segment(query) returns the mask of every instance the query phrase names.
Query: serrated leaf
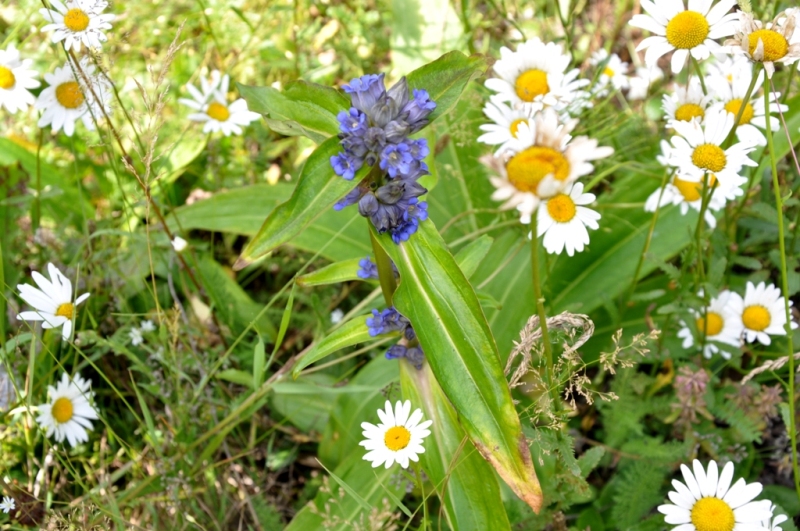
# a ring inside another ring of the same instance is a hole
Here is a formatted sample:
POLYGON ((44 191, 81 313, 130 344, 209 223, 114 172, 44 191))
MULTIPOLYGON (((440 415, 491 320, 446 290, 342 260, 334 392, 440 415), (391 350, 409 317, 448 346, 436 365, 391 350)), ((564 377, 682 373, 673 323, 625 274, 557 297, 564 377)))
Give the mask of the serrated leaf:
POLYGON ((581 477, 585 479, 598 464, 605 454, 605 448, 598 446, 591 448, 578 458, 578 464, 581 473, 581 477))

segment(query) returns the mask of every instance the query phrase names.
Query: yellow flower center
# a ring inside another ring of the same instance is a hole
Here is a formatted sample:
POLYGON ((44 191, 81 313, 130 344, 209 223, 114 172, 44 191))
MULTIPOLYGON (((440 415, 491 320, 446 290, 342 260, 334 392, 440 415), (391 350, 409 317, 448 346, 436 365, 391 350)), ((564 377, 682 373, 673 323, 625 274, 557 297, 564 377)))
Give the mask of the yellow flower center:
POLYGON ((667 41, 677 49, 691 49, 703 43, 709 33, 709 23, 703 15, 697 12, 691 11, 682 11, 670 20, 666 27, 666 35, 667 41))
POLYGON ((8 90, 14 87, 16 79, 12 71, 4 66, 0 65, 0 89, 4 89, 8 90))
POLYGON ((206 114, 213 119, 220 122, 225 122, 229 118, 230 114, 228 108, 224 105, 217 102, 213 102, 209 104, 207 109, 206 114))
POLYGON ((679 121, 683 121, 688 122, 697 117, 702 118, 704 117, 704 109, 700 106, 696 104, 690 103, 685 103, 676 109, 675 114, 675 119, 679 121))
POLYGON ((716 336, 722 331, 724 324, 724 320, 718 313, 708 311, 704 317, 700 317, 696 319, 696 323, 698 330, 705 334, 707 336, 716 336))
POLYGON ((704 497, 697 501, 691 511, 691 520, 697 531, 732 531, 735 524, 735 520, 733 511, 729 505, 724 501, 715 497, 704 497))
POLYGON ((742 321, 746 328, 756 331, 763 331, 770 325, 771 319, 771 315, 767 308, 761 305, 752 305, 745 308, 742 317, 742 321))
POLYGON ((64 17, 64 25, 70 30, 74 32, 84 31, 88 27, 90 20, 88 15, 82 10, 78 8, 73 8, 68 11, 64 17))
POLYGON ((52 406, 51 411, 53 417, 59 424, 63 424, 72 419, 74 410, 72 401, 66 397, 62 397, 57 399, 52 406))
POLYGON ((75 312, 75 306, 71 303, 64 303, 59 305, 56 311, 55 315, 65 317, 71 320, 74 318, 75 312))
POLYGON ((520 124, 524 123, 527 124, 529 120, 525 119, 515 119, 511 124, 509 128, 512 134, 512 136, 516 138, 520 124))
POLYGON ((552 174, 559 182, 567 179, 570 173, 570 165, 566 158, 559 152, 553 149, 545 147, 533 146, 515 155, 508 163, 506 167, 509 181, 520 191, 536 193, 539 184, 546 176, 552 174))
POLYGON ((613 78, 615 75, 615 71, 607 66, 606 66, 603 72, 603 74, 610 78, 613 78))
POLYGON ((521 74, 517 79, 515 85, 517 95, 524 101, 529 102, 533 101, 535 97, 549 93, 549 86, 547 80, 547 73, 541 70, 536 69, 532 69, 521 74))
MULTIPOLYGON (((702 181, 693 182, 680 179, 678 176, 673 176, 672 184, 676 187, 683 197, 686 202, 693 202, 699 200, 702 194, 703 185, 702 181)), ((716 186, 716 176, 711 173, 709 183, 709 188, 716 186)))
POLYGON ((702 144, 694 149, 692 156, 692 163, 699 168, 705 169, 714 172, 720 172, 725 168, 727 161, 725 153, 719 146, 712 144, 702 144))
POLYGON ((84 103, 85 99, 77 81, 69 81, 59 85, 56 89, 56 100, 64 107, 70 109, 75 109, 79 107, 84 103))
MULTIPOLYGON (((742 105, 742 99, 734 99, 725 104, 725 110, 734 115, 734 117, 738 116, 742 105)), ((745 107, 739 122, 740 125, 749 124, 754 115, 754 110, 751 104, 748 102, 745 107)))
POLYGON ((388 449, 396 452, 407 447, 410 441, 411 435, 410 431, 405 426, 396 426, 387 430, 384 439, 385 444, 388 449))
POLYGON ((570 196, 566 194, 560 193, 551 198, 547 203, 547 210, 551 218, 558 223, 566 223, 572 220, 576 214, 576 207, 574 202, 570 196))
POLYGON ((749 52, 752 57, 756 50, 759 39, 763 44, 763 62, 770 62, 778 60, 784 57, 788 51, 789 45, 785 37, 780 33, 776 31, 768 29, 761 29, 750 33, 748 37, 749 41, 749 52))

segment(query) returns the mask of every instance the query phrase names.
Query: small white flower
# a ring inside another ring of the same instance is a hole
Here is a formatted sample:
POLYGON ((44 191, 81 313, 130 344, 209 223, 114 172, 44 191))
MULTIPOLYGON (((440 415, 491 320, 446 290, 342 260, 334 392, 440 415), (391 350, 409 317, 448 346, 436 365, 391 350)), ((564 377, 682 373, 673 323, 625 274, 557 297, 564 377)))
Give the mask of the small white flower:
POLYGON ((674 50, 671 62, 672 70, 675 74, 681 71, 690 53, 697 60, 707 59, 711 53, 719 54, 725 52, 714 39, 734 35, 736 20, 736 15, 727 13, 736 4, 736 0, 721 0, 712 8, 712 0, 690 0, 686 10, 683 0, 641 0, 641 6, 648 14, 634 15, 629 24, 647 30, 656 35, 645 39, 637 46, 636 51, 646 50, 645 61, 648 66, 654 66, 660 57, 674 50))
POLYGON ((707 78, 723 77, 729 83, 733 83, 734 79, 740 76, 745 72, 752 73, 752 64, 744 55, 727 55, 725 56, 712 56, 712 59, 705 63, 707 78))
POLYGON ((141 329, 136 328, 132 328, 129 332, 129 337, 132 345, 137 346, 141 344, 144 340, 141 329))
MULTIPOLYGON (((736 301, 731 301, 732 307, 736 315, 741 321, 746 341, 751 342, 757 341, 768 346, 771 342, 769 335, 785 335, 786 317, 784 299, 781 295, 781 290, 772 284, 767 286, 765 282, 760 282, 756 287, 750 281, 747 284, 744 298, 736 301)), ((790 325, 793 330, 799 326, 792 320, 790 325)), ((791 299, 788 305, 792 305, 791 299)))
POLYGON ((65 437, 73 448, 79 443, 88 441, 88 431, 93 427, 91 421, 99 418, 96 410, 90 403, 93 393, 90 388, 92 382, 82 379, 77 373, 71 381, 67 374, 63 372, 61 381, 57 383, 56 387, 48 386, 49 403, 38 406, 39 414, 36 421, 46 432, 46 438, 55 435, 56 442, 63 442, 65 437))
MULTIPOLYGON (((731 353, 721 349, 710 341, 722 343, 738 348, 741 343, 742 326, 741 321, 735 313, 734 306, 741 297, 733 292, 725 290, 716 297, 711 299, 703 315, 694 310, 689 310, 695 319, 695 326, 699 334, 705 333, 705 345, 702 354, 708 359, 718 352, 724 359, 730 359, 731 353)), ((691 328, 681 321, 682 328, 677 335, 684 340, 682 345, 685 350, 691 348, 695 345, 694 334, 691 328)))
POLYGON ((664 94, 662 102, 662 107, 665 111, 667 122, 678 121, 688 122, 695 119, 702 123, 705 116, 705 112, 712 98, 703 94, 702 88, 697 78, 693 77, 687 87, 677 86, 672 94, 664 94))
POLYGON ((174 250, 179 253, 183 251, 188 245, 187 241, 179 236, 175 236, 171 243, 174 250))
POLYGON ((596 197, 592 193, 583 193, 583 183, 576 183, 561 192, 547 199, 543 200, 538 209, 537 220, 537 237, 544 235, 543 244, 546 250, 552 254, 560 254, 564 249, 570 257, 576 252, 582 252, 585 245, 589 245, 589 235, 587 227, 595 230, 599 228, 597 221, 601 218, 599 213, 584 206, 593 203, 596 197))
POLYGON ((332 324, 339 324, 344 316, 344 312, 341 309, 337 308, 332 311, 330 315, 330 319, 332 324))
POLYGON ((4 513, 8 514, 16 508, 14 499, 8 496, 4 496, 0 505, 0 510, 4 513))
POLYGON ((609 83, 617 90, 621 90, 630 86, 630 81, 627 74, 629 69, 628 63, 622 61, 617 54, 613 54, 609 55, 605 49, 600 49, 593 54, 590 62, 594 66, 602 65, 603 69, 598 78, 598 89, 603 90, 609 83))
POLYGON ((658 507, 658 511, 665 515, 665 522, 676 526, 674 531, 705 531, 716 530, 761 531, 760 521, 770 518, 771 513, 768 501, 752 501, 762 490, 762 485, 757 482, 748 484, 741 478, 731 486, 734 469, 733 463, 727 462, 720 475, 715 461, 710 461, 706 472, 699 460, 694 460, 693 465, 694 474, 686 465, 680 465, 685 484, 675 480, 671 481, 676 491, 670 491, 668 495, 673 504, 665 504, 658 507))
POLYGON ((0 49, 0 110, 4 107, 9 113, 13 114, 20 110, 24 110, 35 103, 35 98, 29 90, 40 86, 39 81, 35 79, 39 74, 31 69, 32 59, 20 60, 20 54, 11 43, 5 50, 0 49))
POLYGON ((82 44, 89 48, 100 48, 103 42, 107 41, 104 31, 112 28, 110 22, 115 19, 115 14, 101 14, 108 6, 108 2, 103 0, 67 0, 66 5, 59 0, 49 0, 54 9, 39 9, 42 16, 50 23, 42 28, 43 33, 53 29, 52 42, 57 43, 63 40, 66 50, 80 51, 82 44))
POLYGON ((493 96, 484 108, 484 114, 495 123, 481 125, 480 129, 486 133, 478 137, 478 141, 486 144, 499 146, 495 152, 497 156, 508 149, 508 145, 517 135, 519 126, 524 123, 529 123, 534 113, 530 107, 518 108, 512 108, 493 96))
POLYGON ((226 99, 230 80, 228 75, 223 75, 218 83, 219 72, 214 70, 210 83, 203 80, 203 92, 188 83, 186 87, 194 99, 180 98, 179 102, 198 112, 188 115, 189 121, 204 122, 203 133, 210 133, 220 131, 226 136, 233 134, 242 135, 241 126, 246 126, 261 117, 258 113, 249 111, 245 100, 241 98, 229 104, 226 99), (213 88, 218 84, 218 88, 213 88))
POLYGON ((145 320, 141 322, 140 328, 141 332, 145 333, 149 333, 155 331, 156 328, 154 324, 151 320, 145 320))
POLYGON ((52 264, 48 264, 50 281, 38 272, 32 272, 32 278, 39 288, 24 284, 17 286, 21 297, 26 303, 35 308, 35 311, 25 311, 17 315, 17 319, 29 321, 44 321, 42 327, 46 329, 62 326, 62 338, 67 341, 71 335, 77 313, 76 307, 89 297, 89 293, 82 294, 73 301, 72 282, 65 276, 52 264))
POLYGON ((419 461, 418 455, 425 452, 422 442, 431 433, 427 428, 432 424, 431 420, 421 422, 423 415, 422 411, 418 408, 411 414, 411 402, 407 400, 403 402, 397 401, 393 411, 391 403, 387 400, 385 404, 385 410, 378 409, 377 414, 382 422, 376 426, 366 422, 362 422, 363 435, 366 439, 360 442, 368 452, 362 459, 372 462, 373 468, 379 467, 383 463, 388 470, 396 461, 404 468, 408 467, 410 461, 419 461))
POLYGON ((752 14, 741 11, 737 13, 739 24, 733 38, 725 41, 724 45, 728 47, 734 53, 743 54, 753 61, 763 63, 768 76, 771 80, 775 70, 775 63, 779 62, 789 65, 800 59, 800 32, 797 27, 797 20, 800 9, 792 8, 779 13, 772 22, 764 23, 753 18, 752 14))
POLYGON ((647 68, 641 67, 637 67, 634 75, 629 78, 629 89, 627 95, 627 99, 632 101, 645 99, 648 95, 650 86, 664 78, 664 72, 656 65, 647 68))
POLYGON ((761 523, 762 528, 767 531, 782 531, 780 524, 787 521, 788 517, 781 514, 775 515, 776 508, 774 504, 770 504, 770 513, 775 516, 770 519, 764 519, 761 523))

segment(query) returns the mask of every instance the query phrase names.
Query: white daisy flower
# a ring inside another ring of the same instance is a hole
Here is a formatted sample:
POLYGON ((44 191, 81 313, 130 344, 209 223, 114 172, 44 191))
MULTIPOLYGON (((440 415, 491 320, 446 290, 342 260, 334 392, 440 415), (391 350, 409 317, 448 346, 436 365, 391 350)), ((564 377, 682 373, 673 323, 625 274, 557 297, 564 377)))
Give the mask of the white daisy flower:
POLYGON ((780 524, 788 520, 788 516, 780 514, 775 515, 776 507, 774 504, 770 504, 770 513, 775 517, 771 518, 764 519, 761 523, 762 528, 767 531, 782 531, 780 524))
MULTIPOLYGON (((671 178, 662 191, 658 189, 649 196, 645 203, 645 212, 655 212, 659 208, 669 204, 678 205, 682 215, 686 215, 690 207, 699 213, 702 207, 702 201, 703 185, 702 180, 698 182, 683 180, 676 174, 671 178)), ((716 219, 713 212, 723 209, 728 201, 743 194, 742 185, 748 182, 746 178, 736 175, 725 181, 720 181, 712 176, 711 182, 712 192, 704 216, 706 223, 713 229, 716 225, 716 219)))
POLYGON ((188 246, 188 242, 184 239, 179 236, 175 236, 171 243, 174 250, 178 253, 182 252, 188 246))
POLYGON ((617 54, 613 54, 609 55, 605 49, 600 49, 593 54, 590 63, 596 67, 602 65, 603 69, 598 78, 598 88, 602 90, 610 83, 616 90, 621 90, 630 86, 630 81, 627 74, 629 69, 628 63, 622 61, 617 54))
POLYGON ((718 77, 726 79, 729 83, 733 83, 734 79, 739 77, 744 72, 752 72, 752 63, 743 55, 727 55, 725 56, 713 56, 713 59, 705 63, 706 69, 706 79, 712 79, 718 77))
POLYGON ((731 486, 734 469, 733 463, 727 462, 720 475, 715 461, 710 461, 706 472, 698 460, 694 460, 693 465, 694 474, 686 465, 680 465, 685 484, 673 479, 672 484, 675 490, 668 493, 669 498, 673 503, 659 506, 658 511, 665 515, 665 523, 676 525, 674 531, 719 531, 736 529, 736 531, 761 531, 761 521, 771 516, 768 501, 752 501, 762 490, 762 485, 757 482, 748 484, 741 478, 731 486))
POLYGON ((589 84, 589 80, 578 80, 579 70, 575 69, 567 72, 571 59, 569 54, 564 53, 560 44, 543 42, 537 37, 519 45, 515 52, 503 46, 500 51, 501 57, 492 67, 497 76, 486 81, 484 86, 497 93, 498 101, 509 102, 515 109, 528 104, 535 112, 545 107, 553 107, 560 111, 565 110, 573 102, 587 95, 579 89, 589 84))
POLYGON ((705 116, 705 112, 709 105, 712 97, 704 95, 699 80, 694 76, 686 87, 676 86, 675 90, 670 94, 664 94, 662 101, 662 107, 665 113, 667 122, 676 121, 688 122, 695 118, 702 123, 705 116))
POLYGON ((82 379, 77 373, 71 381, 67 374, 63 372, 61 381, 57 383, 56 387, 48 386, 49 403, 38 406, 39 414, 36 421, 46 432, 46 438, 55 434, 56 442, 63 442, 65 437, 73 448, 79 443, 88 441, 88 431, 93 427, 91 421, 99 418, 96 410, 90 403, 93 393, 90 388, 92 382, 82 379))
POLYGON ((497 96, 493 96, 484 108, 484 114, 495 123, 481 125, 480 129, 486 133, 478 137, 478 141, 486 144, 499 146, 495 152, 497 156, 508 149, 509 142, 516 137, 520 124, 528 123, 534 113, 531 107, 527 106, 516 108, 511 107, 499 100, 497 96))
POLYGON ((551 197, 579 178, 592 172, 594 167, 588 162, 610 156, 614 150, 609 147, 598 147, 597 141, 584 136, 573 138, 568 134, 577 124, 577 120, 570 120, 563 124, 555 110, 548 108, 536 114, 529 123, 519 125, 516 137, 508 143, 508 150, 503 159, 492 157, 483 161, 501 176, 489 178, 497 189, 491 197, 495 200, 505 202, 500 209, 516 208, 521 214, 521 223, 528 224, 541 199, 551 197))
POLYGON ((133 346, 137 346, 141 344, 144 340, 141 329, 136 328, 132 328, 129 332, 130 341, 133 346))
POLYGON ((431 433, 427 428, 432 424, 431 420, 421 422, 424 413, 418 408, 411 414, 411 402, 407 400, 403 402, 397 401, 393 412, 391 403, 387 400, 385 404, 385 410, 378 409, 377 414, 382 422, 376 426, 366 422, 362 422, 363 435, 366 439, 360 442, 368 452, 362 459, 372 462, 373 469, 384 463, 387 469, 397 462, 404 468, 408 468, 409 460, 417 462, 419 454, 424 453, 423 440, 431 433))
POLYGON ((4 496, 0 505, 0 509, 3 513, 7 514, 16 509, 15 501, 12 497, 4 496))
POLYGON ((695 121, 686 122, 678 121, 669 122, 678 135, 671 138, 673 149, 669 164, 678 168, 678 174, 682 180, 698 182, 707 174, 712 174, 719 181, 726 184, 735 181, 743 165, 758 166, 747 155, 755 149, 754 145, 741 142, 734 144, 724 151, 721 146, 733 126, 734 117, 723 110, 713 110, 709 108, 705 115, 705 119, 702 125, 695 121))
POLYGON ((800 32, 797 28, 798 8, 791 8, 777 15, 772 22, 765 23, 754 19, 752 15, 743 11, 738 11, 738 26, 732 39, 726 40, 724 44, 734 53, 743 54, 754 62, 762 62, 767 73, 767 77, 771 79, 775 69, 775 63, 779 62, 789 65, 800 59, 800 32))
MULTIPOLYGON (((757 95, 764 80, 764 73, 760 72, 753 88, 752 94, 743 111, 736 133, 737 139, 742 142, 762 146, 767 146, 766 136, 760 131, 766 129, 767 123, 763 98, 757 95)), ((723 109, 734 117, 734 122, 740 111, 749 86, 752 81, 752 71, 749 69, 738 72, 730 83, 727 77, 714 76, 709 78, 709 86, 712 87, 717 101, 713 106, 715 110, 723 109)), ((780 111, 784 112, 788 111, 788 106, 780 104, 777 99, 780 95, 770 91, 770 113, 780 111)), ((780 121, 778 117, 772 115, 769 121, 773 132, 780 130, 780 121)))
MULTIPOLYGON (((770 283, 768 287, 764 281, 755 286, 748 281, 744 298, 731 301, 732 309, 741 321, 747 343, 757 341, 768 346, 771 342, 769 335, 786 335, 785 327, 786 319, 784 301, 780 289, 770 283)), ((792 329, 796 329, 798 325, 792 320, 790 324, 792 329)), ((792 305, 791 299, 788 305, 792 305)))
MULTIPOLYGON (((690 312, 695 319, 695 327, 699 334, 705 334, 705 344, 703 350, 704 357, 710 359, 713 355, 718 353, 725 359, 731 359, 731 354, 710 341, 726 344, 737 348, 741 346, 741 337, 742 331, 741 321, 737 316, 731 302, 741 298, 737 293, 726 290, 710 300, 704 315, 690 308, 690 312)), ((695 344, 694 332, 685 322, 681 321, 681 328, 677 335, 684 340, 682 344, 684 349, 691 349, 695 344)))
POLYGON ((141 322, 140 328, 141 332, 145 333, 149 333, 155 331, 156 327, 152 320, 145 320, 141 322))
POLYGON ((204 91, 214 86, 214 73, 212 73, 212 80, 208 85, 204 85, 203 92, 199 91, 191 84, 187 84, 187 89, 194 99, 180 98, 179 102, 198 112, 188 115, 189 121, 204 122, 203 133, 222 131, 226 137, 233 133, 239 135, 243 134, 240 126, 245 126, 260 118, 259 114, 248 110, 246 101, 241 98, 229 104, 226 99, 229 86, 229 75, 224 75, 219 83, 219 88, 208 93, 204 91))
POLYGON ((68 61, 64 66, 44 75, 45 79, 49 86, 41 92, 36 102, 35 107, 44 111, 37 125, 43 127, 50 125, 54 133, 62 129, 67 136, 73 136, 76 122, 79 118, 90 132, 95 129, 94 120, 99 120, 111 112, 111 100, 110 85, 104 76, 94 74, 95 68, 88 57, 83 57, 77 67, 68 61), (73 67, 82 70, 89 82, 78 72, 78 79, 74 76, 73 67))
POLYGON ((735 32, 736 15, 727 13, 736 4, 736 0, 721 0, 712 8, 712 0, 689 0, 688 9, 685 8, 683 0, 641 0, 641 6, 649 15, 639 14, 633 16, 629 24, 646 30, 657 35, 646 38, 637 46, 636 51, 646 50, 645 61, 648 66, 654 66, 660 57, 674 50, 671 62, 672 70, 675 74, 681 71, 690 53, 697 60, 707 59, 711 53, 719 54, 724 52, 721 46, 712 39, 731 36, 735 32))
POLYGON ((4 50, 0 49, 0 110, 4 107, 8 112, 13 114, 20 110, 24 110, 35 103, 35 97, 30 93, 29 89, 40 87, 40 82, 35 79, 38 75, 36 71, 31 69, 32 59, 20 60, 20 52, 11 44, 4 50))
POLYGON ((50 0, 50 4, 55 9, 39 9, 42 16, 50 23, 42 28, 43 33, 53 29, 52 42, 57 43, 63 41, 67 51, 71 50, 80 51, 82 44, 89 48, 101 48, 103 42, 107 41, 104 31, 112 28, 110 22, 115 19, 115 14, 101 14, 108 6, 108 2, 103 0, 67 0, 66 5, 59 0, 50 0))
POLYGON ((48 266, 50 281, 38 272, 32 272, 32 277, 39 289, 26 284, 17 285, 21 298, 28 304, 34 307, 35 311, 24 311, 17 315, 17 319, 29 321, 44 321, 42 327, 46 329, 62 326, 62 338, 67 341, 71 336, 77 312, 76 307, 89 297, 89 293, 82 294, 73 301, 72 282, 51 263, 48 266))
POLYGON ((650 86, 664 78, 663 71, 656 65, 648 68, 641 67, 637 67, 634 75, 629 78, 629 89, 627 95, 627 99, 631 101, 645 99, 648 95, 650 86))
POLYGON ((584 206, 593 203, 596 198, 594 194, 582 192, 584 187, 582 183, 576 183, 562 192, 542 201, 538 209, 537 218, 537 237, 544 235, 543 244, 546 250, 552 254, 560 254, 564 249, 570 257, 576 252, 582 252, 585 245, 589 245, 589 235, 587 227, 595 230, 599 228, 597 221, 601 218, 599 213, 584 206))

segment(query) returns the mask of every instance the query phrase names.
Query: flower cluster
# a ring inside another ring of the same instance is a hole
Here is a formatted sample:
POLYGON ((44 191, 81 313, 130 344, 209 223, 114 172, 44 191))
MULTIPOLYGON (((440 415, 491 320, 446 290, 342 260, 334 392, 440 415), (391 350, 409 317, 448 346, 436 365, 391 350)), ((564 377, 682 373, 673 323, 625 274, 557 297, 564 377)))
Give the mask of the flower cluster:
MULTIPOLYGON (((703 347, 703 353, 706 358, 710 358, 715 354, 719 354, 726 359, 730 359, 732 353, 725 351, 725 345, 740 348, 744 341, 751 342, 757 341, 765 345, 771 344, 770 335, 786 335, 786 325, 785 301, 778 287, 762 282, 757 285, 747 282, 744 298, 734 291, 724 290, 716 297, 712 298, 702 313, 695 310, 690 310, 698 336, 703 347)), ((692 329, 682 320, 678 336, 683 339, 682 347, 688 349, 694 347, 696 339, 692 329)), ((791 320, 790 325, 792 329, 797 328, 798 324, 791 320)))
POLYGON ((429 173, 427 166, 422 160, 430 154, 426 139, 410 139, 409 135, 416 133, 428 124, 428 117, 436 106, 424 89, 414 89, 411 98, 405 77, 387 90, 384 83, 384 75, 373 74, 354 79, 342 88, 350 95, 352 107, 339 113, 340 138, 343 151, 329 159, 334 172, 345 179, 352 180, 362 166, 377 167, 368 180, 361 183, 335 206, 336 211, 357 202, 360 215, 369 218, 379 233, 389 232, 395 244, 407 240, 427 217, 427 203, 418 199, 428 191, 417 182, 419 178, 429 173))
MULTIPOLYGON (((370 279, 379 279, 379 273, 376 265, 369 256, 367 256, 359 261, 359 268, 357 272, 358 277, 365 280, 370 279)), ((390 263, 395 277, 399 277, 399 273, 394 263, 390 263)))
POLYGON ((186 84, 186 90, 191 94, 191 99, 181 98, 177 101, 195 111, 187 117, 191 121, 204 123, 203 133, 212 133, 220 131, 226 136, 242 134, 242 126, 246 126, 260 118, 259 114, 248 110, 246 101, 241 98, 237 99, 232 103, 228 103, 228 96, 230 81, 229 74, 222 75, 220 71, 213 70, 209 79, 201 78, 201 89, 190 83, 186 84))
POLYGON ((393 306, 380 311, 372 309, 372 317, 367 317, 366 322, 370 336, 374 337, 378 335, 399 332, 405 341, 407 345, 396 344, 387 351, 385 355, 386 359, 407 358, 417 369, 421 369, 424 358, 424 353, 419 345, 413 328, 409 320, 398 312, 393 306))

